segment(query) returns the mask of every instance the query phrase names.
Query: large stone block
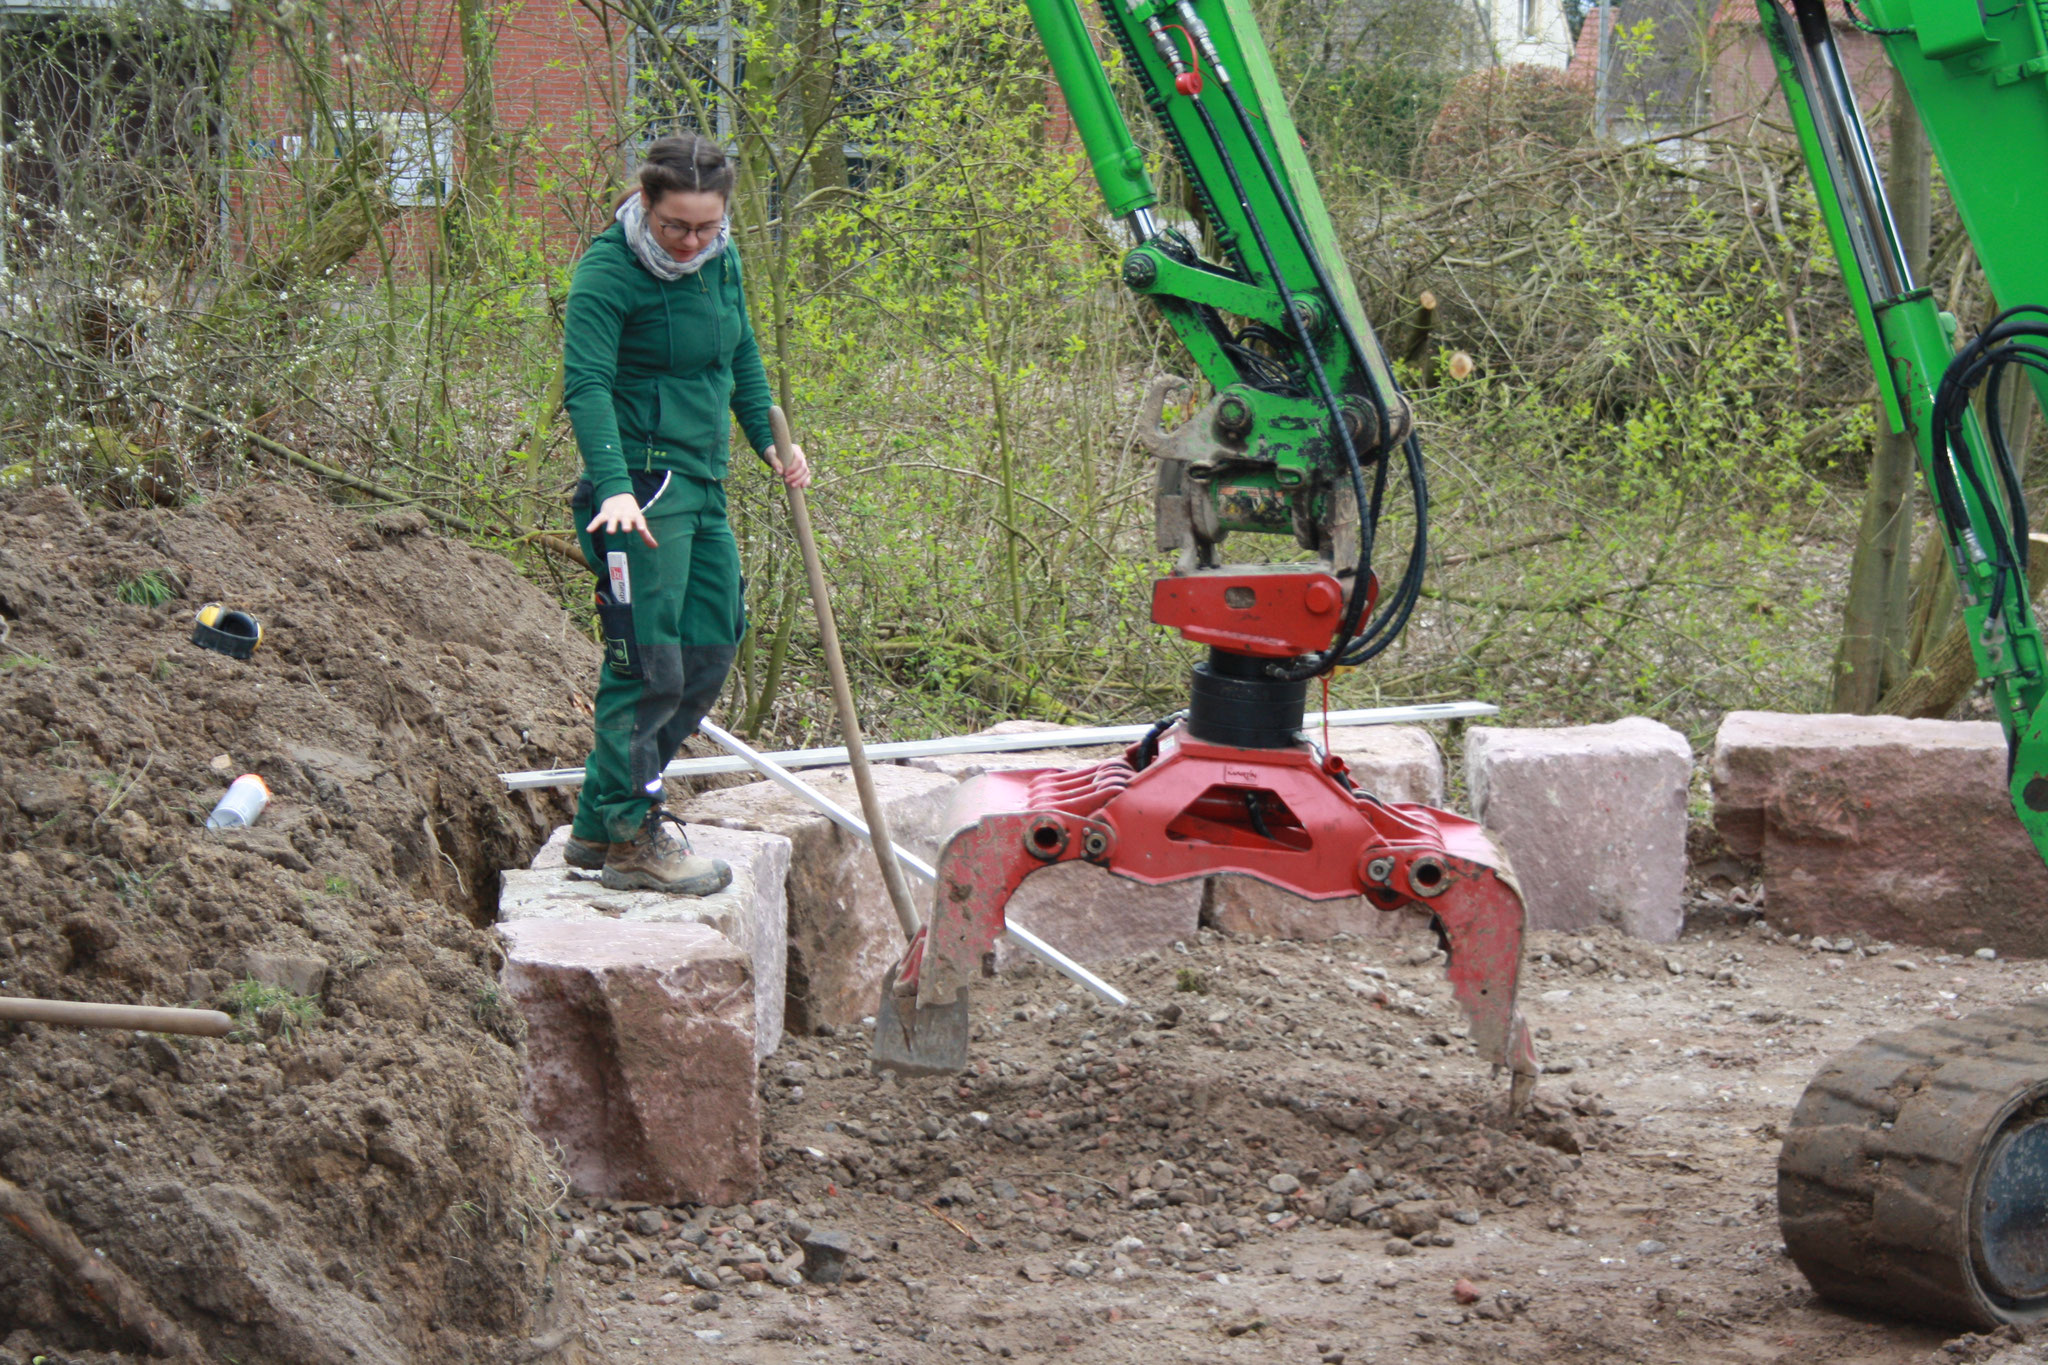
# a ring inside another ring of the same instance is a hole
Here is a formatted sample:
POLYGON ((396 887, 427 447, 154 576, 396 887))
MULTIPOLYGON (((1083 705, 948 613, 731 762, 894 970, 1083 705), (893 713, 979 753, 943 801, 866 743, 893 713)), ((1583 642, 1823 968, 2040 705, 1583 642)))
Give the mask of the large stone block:
MULTIPOLYGON (((989 753, 936 756, 907 760, 907 765, 920 770, 939 773, 964 781, 984 772, 1047 767, 1071 768, 1085 766, 1120 756, 1127 746, 1116 744, 1103 746, 1074 746, 989 753)), ((990 736, 1051 733, 1084 728, 1039 721, 1013 720, 999 723, 975 734, 990 736)))
MULTIPOLYGON (((1427 916, 1379 911, 1361 896, 1321 902, 1305 900, 1248 877, 1220 876, 1209 879, 1201 922, 1220 931, 1240 936, 1323 941, 1342 933, 1358 936, 1383 937, 1427 930, 1427 916)), ((1443 761, 1434 737, 1425 729, 1412 726, 1356 726, 1331 729, 1327 748, 1348 763, 1355 784, 1383 800, 1439 806, 1443 800, 1443 761)), ((1311 731, 1312 737, 1322 743, 1321 731, 1311 731)))
POLYGON ((508 950, 500 981, 529 1026, 522 1102, 527 1121, 546 1142, 559 1145, 565 1171, 577 1193, 657 1203, 735 1204, 752 1198, 760 1179, 760 1126, 750 964, 742 951, 718 932, 701 924, 525 919, 499 925, 508 950))
MULTIPOLYGON (((1031 874, 1005 908, 1006 920, 1024 927, 1076 961, 1091 965, 1169 948, 1176 940, 1191 940, 1199 927, 1205 887, 1203 878, 1154 887, 1122 878, 1085 863, 1064 863, 1031 874)), ((996 962, 999 971, 1034 959, 1026 950, 1006 940, 998 940, 996 962)))
POLYGON ((1426 915, 1378 910, 1362 897, 1347 897, 1329 901, 1308 901, 1246 876, 1216 876, 1208 879, 1205 899, 1200 911, 1203 925, 1239 937, 1323 941, 1345 934, 1357 937, 1385 938, 1427 932, 1429 921, 1426 915))
POLYGON ((695 851, 726 860, 733 870, 733 881, 725 890, 707 897, 674 896, 656 892, 607 890, 593 875, 570 870, 562 857, 570 827, 563 826, 542 846, 528 871, 508 870, 503 875, 498 917, 501 922, 531 919, 641 923, 701 923, 716 930, 748 954, 753 974, 757 1054, 764 1059, 778 1048, 783 1034, 787 953, 787 879, 791 855, 791 841, 779 835, 704 826, 685 827, 695 851))
POLYGON ((1804 933, 1853 933, 1959 949, 1991 946, 2010 954, 2048 957, 2048 872, 2012 809, 2006 783, 2007 748, 1999 724, 1885 717, 1734 712, 1725 717, 1716 738, 1712 771, 1715 825, 1734 852, 1762 863, 1767 915, 1777 925, 1804 933))
MULTIPOLYGON (((906 945, 874 857, 866 841, 845 832, 779 786, 762 781, 708 792, 693 799, 678 812, 689 824, 773 833, 789 839, 792 846, 787 888, 787 1028, 807 1033, 823 1023, 837 1029, 855 1028, 876 1010, 883 975, 906 945)), ((872 771, 895 841, 928 860, 935 858, 944 813, 956 782, 944 775, 882 764, 872 771)), ((806 771, 803 778, 849 811, 859 812, 859 800, 848 769, 806 771)), ((913 877, 910 883, 923 911, 930 889, 913 877)))
POLYGON ((1638 716, 1609 724, 1545 729, 1473 728, 1466 739, 1466 774, 1474 815, 1506 854, 1522 889, 1530 928, 1573 930, 1605 922, 1637 937, 1659 942, 1675 940, 1682 928, 1690 748, 1682 734, 1657 722, 1638 716))
MULTIPOLYGON (((1444 799, 1444 771, 1441 751, 1433 735, 1421 726, 1357 726, 1331 729, 1328 749, 1347 761, 1355 784, 1385 801, 1441 806, 1444 799)), ((1321 733, 1311 730, 1311 737, 1321 742, 1321 733)))

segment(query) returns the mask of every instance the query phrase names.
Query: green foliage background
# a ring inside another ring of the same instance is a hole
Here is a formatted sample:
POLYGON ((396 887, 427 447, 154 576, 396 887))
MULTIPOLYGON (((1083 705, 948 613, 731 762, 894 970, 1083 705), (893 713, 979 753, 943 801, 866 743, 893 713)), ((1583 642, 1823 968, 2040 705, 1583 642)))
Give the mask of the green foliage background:
MULTIPOLYGON (((1327 8, 1273 0, 1261 12, 1369 310, 1416 395, 1437 496, 1430 594, 1401 648, 1331 688, 1337 705, 1480 696, 1521 720, 1590 720, 1649 713, 1703 736, 1730 707, 1810 708, 1822 702, 1858 469, 1869 440, 1867 375, 1791 148, 1761 120, 1671 147, 1595 144, 1583 88, 1552 74, 1468 72, 1473 37, 1447 4, 1386 6, 1362 26, 1327 8)), ((1121 247, 1076 149, 1054 136, 1050 82, 1031 32, 1008 0, 901 10, 852 0, 744 0, 734 8, 744 61, 708 70, 663 12, 635 0, 611 13, 641 72, 692 92, 682 118, 726 119, 744 171, 734 213, 771 374, 821 475, 813 501, 863 702, 879 735, 953 733, 1009 717, 1145 719, 1180 706, 1195 649, 1147 624, 1150 581, 1167 566, 1151 544, 1149 462, 1135 445, 1135 407, 1147 379, 1185 363, 1115 279, 1121 247)), ((442 205, 410 209, 425 255, 394 254, 382 233, 344 269, 292 273, 292 244, 389 193, 374 161, 265 159, 253 77, 277 75, 316 134, 350 107, 446 108, 448 101, 363 15, 311 6, 247 17, 208 50, 221 75, 137 59, 138 81, 207 92, 209 164, 189 147, 128 145, 115 107, 72 137, 73 178, 10 209, 6 332, 34 343, 0 379, 0 478, 58 481, 106 503, 179 503, 256 476, 306 474, 249 432, 356 482, 320 476, 338 499, 408 502, 509 555, 581 613, 586 581, 547 546, 567 531, 563 493, 578 463, 559 405, 558 314, 575 250, 542 234, 537 208, 562 205, 588 231, 606 221, 641 134, 674 125, 674 107, 596 108, 571 146, 458 105, 464 150, 518 173, 456 182, 442 205), (235 187, 233 233, 197 229, 224 179, 235 187)), ((751 460, 737 460, 733 492, 755 627, 725 706, 728 718, 781 743, 826 740, 831 714, 779 490, 751 460)), ((44 49, 13 32, 5 79, 29 80, 44 49)), ((1163 187, 1183 198, 1160 147, 1150 147, 1163 187)), ((1233 540, 1238 559, 1280 553, 1233 540)))

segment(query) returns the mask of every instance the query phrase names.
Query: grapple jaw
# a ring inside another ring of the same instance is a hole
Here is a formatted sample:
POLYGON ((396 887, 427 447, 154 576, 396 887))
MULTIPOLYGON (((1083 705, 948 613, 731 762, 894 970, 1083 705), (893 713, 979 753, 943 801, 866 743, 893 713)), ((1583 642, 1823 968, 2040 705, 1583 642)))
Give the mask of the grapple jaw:
POLYGON ((1449 979, 1480 1053, 1511 1073, 1510 1113, 1532 1093, 1537 1067, 1530 1033, 1516 1005, 1524 921, 1522 898, 1504 857, 1473 821, 1425 806, 1382 802, 1351 787, 1340 760, 1322 758, 1305 745, 1289 749, 1246 749, 1203 743, 1175 730, 1141 770, 1138 753, 1079 770, 1032 770, 983 774, 964 786, 955 801, 952 833, 941 854, 932 912, 890 980, 878 1016, 875 1063, 910 1070, 917 1059, 952 1063, 918 1068, 956 1070, 966 1063, 966 991, 1004 928, 1006 904, 1027 875, 1056 863, 1082 861, 1135 881, 1156 885, 1218 874, 1247 875, 1309 900, 1363 896, 1380 909, 1431 915, 1447 948, 1449 979))

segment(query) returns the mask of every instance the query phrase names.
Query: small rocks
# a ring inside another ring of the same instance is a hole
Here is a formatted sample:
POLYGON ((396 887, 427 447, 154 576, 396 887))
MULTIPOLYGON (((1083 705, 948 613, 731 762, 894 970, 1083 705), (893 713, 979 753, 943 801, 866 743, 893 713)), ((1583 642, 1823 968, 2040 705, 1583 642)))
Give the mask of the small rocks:
POLYGON ((710 1291, 702 1291, 692 1296, 688 1304, 694 1311, 703 1312, 718 1310, 722 1303, 722 1298, 720 1294, 710 1291))
POLYGON ((1270 1177, 1265 1187, 1273 1194, 1283 1196, 1294 1194, 1301 1189, 1301 1181, 1296 1176, 1283 1172, 1270 1177))
POLYGON ((1390 1239, 1384 1246, 1384 1254, 1390 1257, 1406 1257, 1416 1254, 1416 1249, 1411 1242, 1399 1239, 1390 1239))
POLYGON ((1988 946, 1975 950, 1974 956, 1978 959, 1986 961, 1996 960, 1998 956, 1997 950, 1988 946))
POLYGON ((1399 1237, 1411 1239, 1434 1233, 1440 1225, 1440 1216, 1433 1207, 1423 1201, 1403 1201, 1387 1211, 1387 1229, 1399 1237))
POLYGON ((1096 1267, 1091 1263, 1078 1257, 1063 1264, 1061 1268, 1063 1272, 1070 1277, 1078 1279, 1084 1279, 1094 1275, 1096 1267))
POLYGON ((852 1250, 850 1237, 843 1232, 814 1230, 801 1240, 800 1245, 804 1253, 804 1276, 812 1284, 838 1284, 845 1278, 846 1261, 852 1250))
POLYGON ((1636 1255, 1640 1257, 1649 1257, 1663 1254, 1669 1249, 1666 1243, 1653 1239, 1646 1239, 1636 1244, 1634 1250, 1636 1255))
POLYGON ((1454 1301, 1462 1305, 1470 1305, 1476 1303, 1481 1296, 1476 1286, 1468 1279, 1460 1278, 1453 1284, 1452 1293, 1454 1301))
POLYGON ((1919 970, 1919 964, 1911 959, 1900 958, 1892 960, 1892 965, 1898 970, 1904 972, 1915 972, 1919 970))

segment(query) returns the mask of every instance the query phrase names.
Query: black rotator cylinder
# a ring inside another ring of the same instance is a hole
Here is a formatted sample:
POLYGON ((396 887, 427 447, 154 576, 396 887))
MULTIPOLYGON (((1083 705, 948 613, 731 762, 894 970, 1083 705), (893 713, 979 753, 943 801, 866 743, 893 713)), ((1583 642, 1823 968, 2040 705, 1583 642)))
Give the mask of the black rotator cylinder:
POLYGON ((1308 680, 1286 681, 1266 676, 1269 660, 1212 648, 1208 660, 1193 669, 1191 702, 1187 722, 1189 735, 1200 741, 1246 748, 1273 749, 1291 747, 1303 723, 1308 680))

